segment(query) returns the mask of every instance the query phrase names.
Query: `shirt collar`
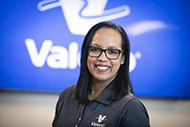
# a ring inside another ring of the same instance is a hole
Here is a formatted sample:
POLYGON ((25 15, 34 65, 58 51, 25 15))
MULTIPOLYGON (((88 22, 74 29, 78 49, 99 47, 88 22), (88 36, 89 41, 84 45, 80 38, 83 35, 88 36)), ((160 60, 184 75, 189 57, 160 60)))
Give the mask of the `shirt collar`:
POLYGON ((95 99, 93 100, 96 101, 97 101, 103 104, 108 105, 116 98, 114 97, 113 96, 115 92, 114 91, 114 82, 111 82, 99 96, 95 99))

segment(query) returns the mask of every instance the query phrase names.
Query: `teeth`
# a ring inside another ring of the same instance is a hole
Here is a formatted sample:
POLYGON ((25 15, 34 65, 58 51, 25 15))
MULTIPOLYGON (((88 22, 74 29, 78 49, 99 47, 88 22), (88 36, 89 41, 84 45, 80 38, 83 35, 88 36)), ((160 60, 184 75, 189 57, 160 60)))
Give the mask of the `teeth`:
POLYGON ((101 66, 97 66, 98 70, 99 69, 105 70, 109 68, 110 67, 101 66))

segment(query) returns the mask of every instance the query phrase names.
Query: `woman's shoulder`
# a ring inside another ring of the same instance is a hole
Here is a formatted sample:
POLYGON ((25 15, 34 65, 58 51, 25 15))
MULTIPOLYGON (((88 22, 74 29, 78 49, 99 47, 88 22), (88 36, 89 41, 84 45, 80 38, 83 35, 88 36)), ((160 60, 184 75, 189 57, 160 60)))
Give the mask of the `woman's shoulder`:
POLYGON ((58 102, 59 104, 62 100, 63 101, 74 93, 74 92, 76 85, 72 85, 70 86, 63 91, 59 94, 59 98, 58 102))
POLYGON ((66 88, 66 89, 61 92, 61 94, 63 94, 70 91, 74 91, 74 90, 76 86, 77 85, 72 85, 66 88))
POLYGON ((72 85, 70 86, 63 91, 59 94, 59 98, 57 104, 57 108, 60 109, 60 106, 65 102, 66 98, 70 98, 72 94, 72 92, 73 94, 76 86, 77 85, 72 85))
POLYGON ((127 105, 131 103, 131 101, 137 100, 138 102, 138 100, 132 93, 128 93, 128 94, 122 97, 123 98, 118 98, 121 103, 125 105, 127 105))
POLYGON ((123 98, 123 102, 127 102, 125 103, 124 118, 125 118, 124 122, 125 126, 126 124, 132 127, 135 126, 149 127, 150 126, 149 123, 149 116, 146 108, 142 102, 136 97, 132 94, 129 94, 124 97, 123 98))
POLYGON ((122 101, 125 102, 126 106, 126 107, 136 109, 134 108, 139 109, 137 108, 145 109, 146 110, 144 105, 138 98, 133 95, 133 94, 130 93, 128 94, 122 98, 122 101))
POLYGON ((66 95, 74 92, 74 91, 76 87, 76 85, 72 85, 70 86, 60 93, 60 98, 61 98, 66 95))

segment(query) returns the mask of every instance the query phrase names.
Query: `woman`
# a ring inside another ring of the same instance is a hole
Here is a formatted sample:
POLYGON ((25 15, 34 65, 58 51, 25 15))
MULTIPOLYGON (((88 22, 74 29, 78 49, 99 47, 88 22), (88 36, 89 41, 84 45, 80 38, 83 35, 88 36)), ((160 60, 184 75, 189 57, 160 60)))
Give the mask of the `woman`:
POLYGON ((76 85, 71 86, 61 93, 58 101, 56 107, 56 112, 55 117, 53 123, 53 127, 88 127, 92 126, 97 127, 149 127, 149 118, 146 109, 142 103, 136 98, 133 95, 132 89, 129 78, 129 61, 130 47, 128 38, 123 28, 113 23, 109 22, 101 22, 92 27, 87 34, 84 40, 82 48, 81 59, 81 70, 79 79, 76 85))

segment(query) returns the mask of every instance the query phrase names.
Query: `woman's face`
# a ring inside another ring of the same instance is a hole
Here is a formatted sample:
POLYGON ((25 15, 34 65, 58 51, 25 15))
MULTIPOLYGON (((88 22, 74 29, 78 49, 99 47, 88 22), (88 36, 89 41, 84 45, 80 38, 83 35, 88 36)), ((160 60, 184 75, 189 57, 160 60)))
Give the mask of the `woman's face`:
MULTIPOLYGON (((105 52, 102 52, 102 53, 98 58, 92 57, 88 55, 87 60, 87 66, 89 70, 92 75, 93 79, 92 80, 94 81, 110 83, 116 76, 121 64, 123 64, 124 60, 124 57, 122 57, 122 53, 120 53, 118 59, 112 60, 108 59, 105 54, 105 52)), ((121 37, 120 33, 115 30, 111 28, 102 28, 98 30, 97 30, 94 36, 90 45, 88 46, 92 46, 96 48, 107 49, 117 49, 122 50, 121 43, 121 37)))

